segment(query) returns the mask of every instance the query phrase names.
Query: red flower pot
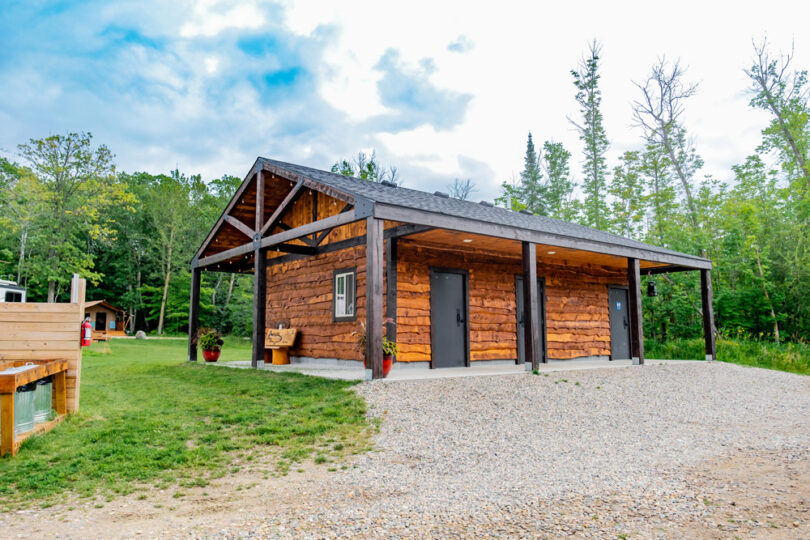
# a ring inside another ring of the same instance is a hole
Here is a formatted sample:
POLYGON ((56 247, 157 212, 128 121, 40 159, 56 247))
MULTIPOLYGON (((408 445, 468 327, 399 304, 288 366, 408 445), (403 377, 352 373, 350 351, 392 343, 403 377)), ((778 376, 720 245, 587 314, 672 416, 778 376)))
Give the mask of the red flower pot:
POLYGON ((387 377, 392 368, 393 360, 393 355, 383 355, 383 377, 387 377))
POLYGON ((202 350, 203 356, 206 362, 216 362, 221 354, 221 351, 209 350, 202 350))
MULTIPOLYGON (((393 355, 387 355, 383 354, 383 377, 387 377, 392 367, 393 361, 393 355)), ((365 358, 363 362, 365 368, 368 369, 368 366, 365 358)))

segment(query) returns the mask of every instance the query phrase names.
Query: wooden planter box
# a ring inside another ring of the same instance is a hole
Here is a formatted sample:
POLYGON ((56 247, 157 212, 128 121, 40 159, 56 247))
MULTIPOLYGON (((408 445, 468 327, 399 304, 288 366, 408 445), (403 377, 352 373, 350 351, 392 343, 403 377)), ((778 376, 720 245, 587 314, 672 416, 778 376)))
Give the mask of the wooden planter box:
POLYGON ((0 361, 0 371, 13 367, 22 366, 30 362, 37 366, 19 373, 5 374, 0 374, 0 456, 8 454, 15 455, 23 441, 34 435, 48 431, 61 421, 67 413, 66 375, 69 368, 69 362, 65 359, 56 359, 52 360, 32 360, 0 361), (53 376, 53 407, 57 413, 57 417, 50 421, 36 425, 32 430, 16 437, 14 427, 14 399, 16 388, 49 376, 53 376))

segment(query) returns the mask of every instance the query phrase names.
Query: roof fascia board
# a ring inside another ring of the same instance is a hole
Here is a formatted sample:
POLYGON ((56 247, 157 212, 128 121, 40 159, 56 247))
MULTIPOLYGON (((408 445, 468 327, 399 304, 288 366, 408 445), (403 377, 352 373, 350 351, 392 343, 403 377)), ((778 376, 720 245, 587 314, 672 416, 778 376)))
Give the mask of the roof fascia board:
POLYGON ((392 205, 377 203, 374 208, 374 217, 383 219, 479 234, 519 241, 538 243, 598 253, 632 258, 687 267, 691 269, 711 269, 712 264, 710 260, 684 255, 665 254, 649 250, 548 233, 507 225, 490 223, 472 219, 392 205))

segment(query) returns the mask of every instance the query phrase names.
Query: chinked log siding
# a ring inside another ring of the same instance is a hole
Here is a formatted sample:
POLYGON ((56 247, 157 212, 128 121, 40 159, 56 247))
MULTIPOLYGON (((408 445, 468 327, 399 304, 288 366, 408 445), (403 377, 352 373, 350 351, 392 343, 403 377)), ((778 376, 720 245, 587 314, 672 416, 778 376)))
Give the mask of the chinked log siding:
MULTIPOLYGON (((397 335, 401 361, 430 361, 430 331, 429 270, 431 266, 461 268, 469 270, 469 320, 471 360, 515 359, 517 354, 517 327, 514 276, 522 273, 520 258, 505 259, 494 254, 462 249, 452 251, 418 244, 416 240, 402 240, 399 247, 397 315, 397 335)), ((626 284, 626 273, 621 269, 611 269, 594 266, 572 266, 550 263, 539 259, 537 275, 545 278, 548 351, 550 359, 567 359, 586 356, 610 355, 610 335, 607 284, 626 284)))
MULTIPOLYGON (((469 319, 471 361, 513 359, 517 356, 517 323, 515 309, 515 276, 522 273, 521 258, 467 248, 442 248, 405 237, 399 240, 397 271, 397 316, 396 333, 400 351, 398 361, 429 361, 431 355, 430 334, 430 267, 464 268, 469 271, 469 319)), ((362 355, 356 344, 356 334, 365 318, 365 246, 360 244, 350 248, 268 266, 266 318, 268 328, 283 326, 299 329, 299 339, 290 352, 294 356, 362 360, 362 355), (332 322, 333 270, 356 267, 356 318, 349 322, 332 322)), ((567 359, 586 356, 605 356, 610 354, 610 336, 607 284, 625 285, 627 281, 626 270, 591 265, 553 263, 540 258, 537 268, 538 276, 545 278, 548 356, 553 359, 567 359)), ((325 195, 306 192, 280 220, 285 226, 297 227, 313 219, 313 206, 317 205, 317 217, 321 219, 339 213, 346 205, 325 195)), ((322 240, 322 245, 354 238, 365 234, 365 223, 360 222, 335 229, 322 240)), ((385 222, 386 229, 396 226, 397 222, 385 222)))
MULTIPOLYGON (((402 240, 399 247, 397 305, 397 338, 400 348, 399 361, 430 361, 430 310, 429 269, 433 266, 469 269, 470 327, 471 360, 515 359, 517 332, 515 308, 514 276, 521 271, 519 259, 504 259, 472 251, 450 251, 421 246, 414 241, 402 240)), ((268 327, 277 327, 279 323, 301 330, 299 340, 291 351, 294 356, 362 360, 353 332, 359 330, 365 317, 365 256, 363 246, 348 249, 272 266, 268 270, 267 315, 268 327), (332 321, 333 270, 357 267, 356 321, 336 323, 332 321)), ((563 264, 548 264, 540 260, 537 273, 546 279, 546 309, 548 352, 551 359, 567 359, 585 356, 608 355, 610 351, 607 284, 625 284, 626 276, 622 271, 596 267, 570 267, 563 264)))

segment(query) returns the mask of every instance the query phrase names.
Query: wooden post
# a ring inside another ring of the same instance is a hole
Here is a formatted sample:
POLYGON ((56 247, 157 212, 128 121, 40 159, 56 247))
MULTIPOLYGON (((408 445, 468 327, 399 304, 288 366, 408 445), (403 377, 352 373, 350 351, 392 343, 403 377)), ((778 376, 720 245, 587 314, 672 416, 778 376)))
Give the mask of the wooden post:
POLYGON ((716 360, 716 346, 714 330, 713 299, 713 291, 710 270, 700 270, 701 280, 701 292, 702 302, 703 324, 705 343, 705 358, 708 362, 716 360))
POLYGON ((53 400, 55 404, 56 411, 58 415, 66 414, 67 410, 66 395, 66 371, 62 371, 53 375, 53 400))
POLYGON ((644 365, 644 346, 643 327, 641 285, 640 276, 640 266, 638 258, 628 258, 628 292, 630 328, 630 337, 631 355, 634 364, 644 365))
POLYGON ((188 343, 188 361, 197 361, 197 349, 196 336, 199 326, 200 281, 201 279, 201 270, 197 265, 197 258, 195 257, 192 262, 191 271, 190 298, 189 312, 188 343))
POLYGON ((386 337, 392 341, 396 341, 397 281, 397 238, 390 238, 385 241, 386 275, 386 318, 394 321, 386 324, 386 337))
POLYGON ((5 393, 0 395, 0 456, 13 453, 14 439, 14 393, 5 393))
POLYGON ((538 296, 536 258, 536 244, 528 242, 522 242, 523 277, 525 346, 525 362, 530 362, 533 369, 538 369, 540 360, 540 341, 538 296))
POLYGON ((254 250, 254 299, 253 320, 252 353, 251 366, 257 369, 264 361, 264 352, 266 317, 266 289, 267 267, 266 251, 261 248, 261 229, 264 223, 264 180, 262 172, 258 171, 256 177, 256 200, 255 223, 254 250))
POLYGON ((367 217, 366 222, 366 328, 367 335, 366 352, 366 359, 371 368, 371 375, 373 379, 383 378, 382 363, 383 351, 382 347, 383 313, 382 307, 383 263, 383 221, 372 217, 367 217))

